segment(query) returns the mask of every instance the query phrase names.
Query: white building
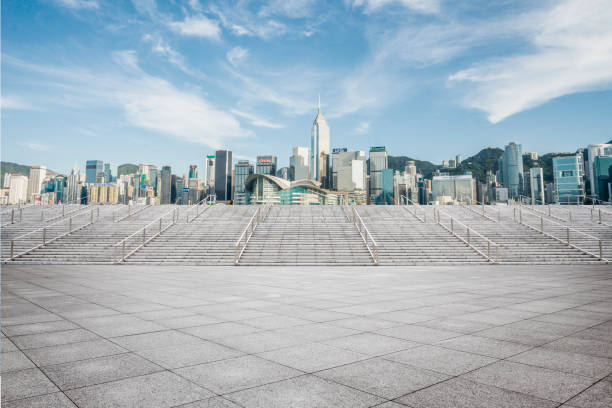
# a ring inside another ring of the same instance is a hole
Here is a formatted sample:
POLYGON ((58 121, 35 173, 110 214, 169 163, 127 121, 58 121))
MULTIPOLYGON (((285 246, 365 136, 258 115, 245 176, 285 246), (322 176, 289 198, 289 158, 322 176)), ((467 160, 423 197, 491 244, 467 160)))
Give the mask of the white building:
POLYGON ((27 189, 27 199, 33 202, 33 196, 41 194, 42 184, 46 176, 46 166, 31 166, 27 189))
POLYGON ((530 169, 530 176, 529 180, 531 196, 531 203, 535 205, 540 204, 545 204, 543 171, 541 167, 535 167, 530 169))
POLYGON ((608 157, 612 156, 612 144, 590 144, 587 148, 587 152, 588 160, 585 164, 585 170, 586 176, 590 181, 591 191, 591 195, 598 197, 599 193, 597 190, 598 187, 595 178, 596 171, 595 168, 595 157, 608 157))
POLYGON ((310 159, 310 150, 308 147, 294 146, 292 151, 292 155, 290 158, 290 174, 289 179, 292 181, 310 179, 310 165, 309 167, 310 159))
POLYGON ((66 193, 66 200, 65 200, 67 204, 76 204, 80 203, 82 185, 80 171, 76 164, 75 164, 67 180, 66 193))
POLYGON ((442 176, 434 176, 432 180, 432 195, 433 201, 438 201, 439 198, 444 197, 449 197, 457 201, 468 203, 472 203, 475 198, 475 184, 471 174, 464 175, 442 176))
POLYGON ((204 176, 204 180, 205 186, 209 188, 215 185, 215 155, 206 155, 206 163, 204 169, 205 173, 204 176))
POLYGON ((366 157, 364 151, 359 151, 349 152, 343 151, 337 153, 333 165, 333 173, 335 173, 334 188, 338 191, 343 191, 350 192, 358 190, 365 190, 366 184, 366 157))
POLYGON ((7 174, 5 177, 5 186, 9 189, 8 198, 8 204, 22 204, 26 203, 27 199, 27 193, 29 185, 28 182, 28 177, 20 174, 7 174))
POLYGON ((317 115, 313 123, 311 135, 311 156, 310 165, 311 179, 322 183, 323 188, 328 188, 328 174, 330 146, 330 130, 326 119, 322 114, 319 99, 318 111, 317 115))

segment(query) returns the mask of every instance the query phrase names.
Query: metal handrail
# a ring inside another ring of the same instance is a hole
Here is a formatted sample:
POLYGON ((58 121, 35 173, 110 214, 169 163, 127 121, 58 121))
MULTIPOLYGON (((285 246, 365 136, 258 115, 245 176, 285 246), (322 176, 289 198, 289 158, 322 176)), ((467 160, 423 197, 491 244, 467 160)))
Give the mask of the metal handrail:
POLYGON ((423 211, 423 218, 420 218, 417 214, 417 208, 420 207, 420 204, 413 201, 406 196, 401 194, 400 201, 403 197, 406 201, 411 203, 412 211, 408 210, 407 205, 401 207, 410 213, 421 222, 426 223, 427 221, 427 215, 425 211, 423 211))
POLYGON ((465 197, 469 200, 470 204, 466 205, 462 202, 462 206, 470 211, 480 215, 485 218, 490 220, 494 222, 500 222, 501 220, 501 212, 498 210, 494 209, 490 206, 489 205, 489 210, 491 210, 497 213, 497 220, 491 217, 486 214, 486 209, 487 207, 483 200, 480 204, 477 200, 473 200, 469 197, 465 197), (479 212, 473 208, 472 207, 474 202, 482 207, 482 213, 479 212))
POLYGON ((376 242, 354 206, 351 206, 352 211, 353 219, 352 221, 357 228, 372 258, 375 265, 379 265, 378 246, 376 242))
POLYGON ((499 263, 499 247, 500 245, 491 240, 472 228, 453 217, 451 215, 434 208, 434 219, 436 210, 437 212, 437 218, 436 223, 441 226, 457 238, 466 244, 475 251, 482 256, 489 262, 494 263, 499 263), (487 252, 486 254, 472 244, 471 238, 473 234, 483 239, 487 242, 487 252), (467 239, 465 239, 455 232, 455 224, 458 224, 466 229, 467 239), (440 213, 441 213, 450 218, 450 228, 445 225, 441 222, 440 213), (494 259, 492 255, 492 249, 494 249, 495 255, 494 259))
MULTIPOLYGON (((83 228, 94 223, 94 211, 92 207, 90 214, 90 218, 89 222, 77 228, 73 228, 73 221, 74 217, 78 217, 86 214, 85 212, 72 216, 33 230, 14 238, 10 242, 10 257, 3 260, 3 262, 11 261, 18 257, 22 256, 46 245, 83 228), (14 255, 15 242, 38 232, 42 232, 42 241, 41 243, 18 254, 14 255), (47 229, 68 220, 68 231, 58 236, 48 240, 47 237, 47 229)), ((99 219, 99 210, 97 213, 97 219, 99 219)))
POLYGON ((273 203, 269 203, 262 207, 258 207, 257 209, 250 219, 248 223, 240 236, 236 242, 234 246, 234 265, 238 265, 241 257, 244 252, 249 241, 252 236, 253 235, 258 224, 262 222, 268 214, 273 203), (244 240, 244 244, 242 244, 243 238, 244 240))
POLYGON ((124 220, 143 211, 152 206, 149 204, 150 205, 139 206, 140 208, 133 212, 132 213, 132 208, 137 206, 128 204, 128 214, 120 218, 116 218, 119 211, 119 209, 118 209, 113 212, 113 222, 119 222, 124 220))
MULTIPOLYGON (((551 211, 551 206, 552 205, 548 204, 548 213, 545 212, 535 208, 535 205, 531 204, 527 204, 521 203, 521 206, 530 210, 534 212, 548 216, 548 217, 556 219, 563 222, 567 221, 572 222, 571 211, 563 208, 559 205, 558 204, 559 209, 567 210, 568 214, 568 218, 567 220, 552 214, 551 211)), ((526 197, 524 196, 519 196, 522 197, 526 197)))
POLYGON ((206 196, 191 206, 186 210, 186 222, 189 223, 196 219, 197 218, 205 211, 212 206, 207 204, 206 205, 206 201, 209 196, 206 196), (196 213, 196 215, 190 221, 189 216, 190 211, 192 211, 195 207, 196 213), (206 207, 201 213, 199 209, 202 205, 203 202, 206 207))
POLYGON ((164 214, 117 243, 113 244, 113 263, 120 263, 125 262, 126 259, 155 238, 160 235, 166 230, 177 223, 178 217, 178 212, 177 208, 173 208, 173 209, 164 214), (134 249, 127 253, 126 252, 126 242, 137 235, 140 236, 142 233, 142 242, 134 249), (159 224, 159 228, 157 232, 148 238, 147 239, 146 229, 155 224, 159 224), (164 227, 163 224, 163 219, 170 214, 172 214, 172 222, 164 227), (121 257, 117 256, 118 248, 121 248, 121 257))
MULTIPOLYGON (((592 256, 601 261, 608 262, 603 256, 602 240, 601 239, 589 234, 559 223, 549 219, 544 219, 544 217, 528 213, 529 215, 540 218, 540 228, 539 230, 535 227, 524 222, 522 208, 519 208, 519 218, 518 223, 527 227, 533 230, 565 244, 586 254, 592 256), (570 231, 583 235, 598 242, 599 256, 583 248, 581 248, 576 245, 571 243, 570 231), (544 231, 544 221, 554 224, 566 230, 566 239, 564 240, 549 233, 544 231)), ((516 207, 514 210, 514 220, 517 221, 516 212, 516 207)))

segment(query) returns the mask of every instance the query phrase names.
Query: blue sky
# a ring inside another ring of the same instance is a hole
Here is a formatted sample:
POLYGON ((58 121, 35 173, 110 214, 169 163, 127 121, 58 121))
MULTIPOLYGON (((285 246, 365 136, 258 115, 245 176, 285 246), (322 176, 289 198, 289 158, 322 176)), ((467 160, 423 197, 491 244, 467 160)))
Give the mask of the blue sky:
POLYGON ((4 0, 2 4, 2 159, 27 164, 43 164, 56 171, 68 171, 76 162, 82 169, 87 158, 108 162, 169 164, 178 175, 186 172, 189 164, 203 165, 203 157, 219 147, 231 148, 236 159, 254 159, 257 154, 277 154, 281 165, 287 165, 292 145, 309 146, 318 93, 331 129, 331 146, 365 150, 374 145, 386 145, 391 155, 404 155, 436 162, 461 154, 466 157, 487 146, 502 146, 513 139, 522 143, 524 152, 574 151, 579 147, 612 139, 612 8, 607 0, 508 1, 470 0, 335 0, 219 1, 189 0, 4 0))

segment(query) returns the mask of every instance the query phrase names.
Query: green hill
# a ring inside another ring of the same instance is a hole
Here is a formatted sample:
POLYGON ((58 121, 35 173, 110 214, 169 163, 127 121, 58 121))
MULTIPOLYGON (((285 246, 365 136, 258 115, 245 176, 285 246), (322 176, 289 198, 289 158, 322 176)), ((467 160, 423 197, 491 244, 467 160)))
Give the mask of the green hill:
POLYGON ((404 156, 388 156, 388 166, 390 169, 397 170, 401 172, 405 171, 405 167, 409 161, 415 161, 417 171, 424 175, 426 178, 431 176, 431 175, 439 166, 436 165, 428 161, 423 161, 404 156))
MULTIPOLYGON (((3 187, 5 174, 21 174, 29 178, 30 165, 23 165, 11 162, 5 162, 3 160, 0 164, 0 182, 3 187)), ((59 174, 51 170, 47 169, 47 175, 54 176, 59 174)))
POLYGON ((126 163, 118 166, 118 173, 119 177, 120 175, 133 174, 138 172, 138 166, 133 164, 126 163))

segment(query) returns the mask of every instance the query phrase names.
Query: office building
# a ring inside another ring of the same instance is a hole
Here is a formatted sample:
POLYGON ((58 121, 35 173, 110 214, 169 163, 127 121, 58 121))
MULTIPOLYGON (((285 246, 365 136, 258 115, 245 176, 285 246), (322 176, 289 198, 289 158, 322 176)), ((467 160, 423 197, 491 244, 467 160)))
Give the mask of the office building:
POLYGON ((538 167, 532 167, 530 171, 529 183, 530 189, 531 204, 537 205, 545 203, 545 198, 543 172, 542 168, 538 167))
POLYGON ((374 203, 378 197, 383 193, 382 182, 382 171, 388 168, 388 159, 386 150, 384 146, 370 147, 369 157, 369 161, 370 173, 369 171, 370 180, 369 184, 370 202, 374 203))
POLYGON ((199 179, 199 173, 197 165, 190 165, 189 168, 188 178, 191 179, 199 179))
POLYGON ((329 183, 328 178, 329 157, 330 149, 330 130, 327 121, 321 111, 320 102, 319 100, 318 112, 313 124, 311 134, 311 158, 310 163, 311 179, 321 183, 322 188, 327 188, 329 183))
POLYGON ((462 157, 459 153, 457 156, 456 154, 456 158, 455 161, 457 166, 459 166, 462 162, 462 157))
MULTIPOLYGON (((245 205, 243 204, 248 204, 245 189, 246 181, 250 175, 254 173, 253 165, 248 161, 239 161, 235 166, 235 176, 234 193, 233 197, 234 204, 245 205)), ((266 173, 256 173, 259 174, 270 174, 266 173)), ((258 159, 258 165, 259 163, 259 157, 258 159)))
POLYGON ((258 174, 266 174, 276 176, 277 162, 277 157, 273 155, 265 155, 263 156, 257 156, 256 161, 256 168, 255 172, 258 174))
POLYGON ((102 161, 98 160, 87 160, 86 163, 86 178, 85 183, 96 183, 97 178, 98 174, 104 172, 104 165, 102 161))
POLYGON ((599 200, 610 202, 612 195, 611 187, 612 177, 612 156, 608 157, 598 156, 594 158, 593 174, 595 191, 599 200))
POLYGON ((293 147, 292 155, 290 158, 290 163, 289 180, 293 181, 309 179, 310 177, 310 149, 306 147, 297 146, 293 147))
POLYGON ((217 201, 224 202, 231 200, 232 188, 232 152, 226 149, 224 150, 217 150, 215 154, 215 192, 217 201))
POLYGON ((381 170, 381 185, 382 189, 381 194, 377 195, 375 203, 378 204, 383 204, 390 205, 394 204, 394 173, 393 169, 386 168, 381 170))
POLYGON ((76 164, 75 164, 67 180, 65 203, 72 204, 76 204, 80 203, 81 199, 81 195, 82 185, 80 171, 76 164))
POLYGON ((281 179, 289 180, 289 167, 282 167, 278 169, 276 173, 276 177, 283 178, 281 179))
POLYGON ((432 180, 432 200, 440 203, 461 202, 468 204, 472 203, 476 197, 475 190, 475 184, 471 174, 466 174, 464 175, 446 175, 434 176, 432 180))
POLYGON ((185 184, 185 182, 184 178, 177 178, 176 181, 176 195, 177 195, 175 203, 183 205, 188 203, 188 194, 189 189, 188 188, 185 184), (187 195, 184 201, 184 194, 187 194, 187 195))
POLYGON ((118 172, 118 168, 117 164, 113 163, 104 163, 104 167, 105 179, 109 183, 118 181, 117 180, 118 172))
POLYGON ((337 151, 332 152, 332 171, 333 189, 337 191, 350 192, 359 190, 365 192, 367 167, 365 152, 361 151, 348 152, 346 148, 337 151))
POLYGON ((545 185, 545 200, 546 204, 551 204, 555 202, 555 187, 554 183, 549 183, 545 185))
POLYGON ((338 158, 340 153, 348 152, 348 148, 333 148, 331 153, 330 170, 329 188, 333 190, 338 190, 337 183, 337 176, 339 164, 338 163, 338 158))
POLYGON ((501 181, 508 190, 510 198, 514 199, 518 199, 523 192, 524 182, 523 171, 522 146, 514 142, 510 142, 505 148, 502 156, 497 163, 500 170, 501 181))
POLYGON ((583 174, 583 166, 582 155, 579 154, 572 156, 553 157, 553 173, 555 188, 555 202, 561 204, 578 204, 583 202, 585 193, 584 189, 583 174))
POLYGON ((586 150, 585 167, 585 172, 586 176, 589 181, 591 195, 597 198, 601 199, 596 176, 597 170, 595 169, 597 157, 612 157, 612 144, 589 144, 586 150))
POLYGON ((206 160, 204 180, 203 180, 207 188, 211 189, 214 185, 215 175, 215 156, 213 155, 207 155, 206 160))
POLYGON ((28 181, 27 198, 30 202, 34 202, 35 200, 34 196, 38 196, 41 192, 43 182, 46 176, 46 166, 31 166, 28 181))
POLYGON ((88 198, 88 203, 94 204, 98 203, 103 204, 117 204, 119 201, 118 188, 117 184, 90 184, 87 186, 88 192, 87 196, 88 198))
POLYGON ((200 201, 201 197, 201 189, 200 182, 198 178, 189 178, 188 181, 188 201, 187 203, 191 205, 195 204, 200 201))
POLYGON ((24 204, 27 202, 28 192, 28 177, 20 174, 8 174, 8 172, 5 176, 5 186, 9 189, 8 196, 8 203, 13 205, 18 204, 24 204))
POLYGON ((163 166, 161 171, 160 190, 160 204, 172 204, 172 181, 171 166, 163 166))

